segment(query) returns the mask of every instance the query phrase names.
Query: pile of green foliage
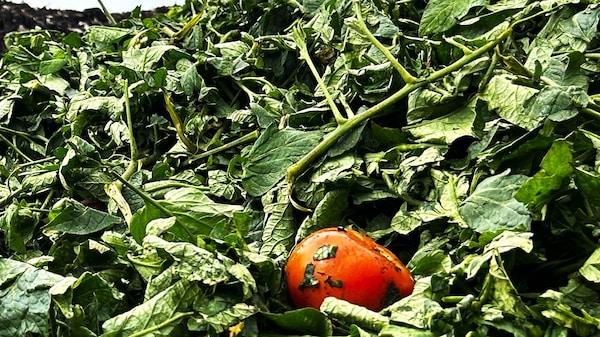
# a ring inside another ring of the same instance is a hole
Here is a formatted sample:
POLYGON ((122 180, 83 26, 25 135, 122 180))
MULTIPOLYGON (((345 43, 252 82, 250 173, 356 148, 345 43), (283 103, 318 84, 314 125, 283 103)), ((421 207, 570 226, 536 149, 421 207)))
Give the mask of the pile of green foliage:
POLYGON ((529 1, 444 0, 418 1, 257 0, 188 2, 144 20, 138 10, 113 26, 93 26, 81 34, 39 30, 8 34, 0 71, 0 336, 328 336, 600 336, 600 92, 599 6, 596 1, 559 0, 529 1), (327 299, 320 310, 291 308, 282 273, 287 254, 298 240, 320 228, 342 225, 360 230, 398 254, 417 279, 414 293, 378 313, 335 299, 327 299))

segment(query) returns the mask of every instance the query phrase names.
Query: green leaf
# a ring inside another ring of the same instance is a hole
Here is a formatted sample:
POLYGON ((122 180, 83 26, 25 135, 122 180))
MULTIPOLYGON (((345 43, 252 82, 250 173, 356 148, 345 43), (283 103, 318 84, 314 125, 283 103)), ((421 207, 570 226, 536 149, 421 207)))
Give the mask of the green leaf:
POLYGON ((597 28, 599 21, 600 9, 596 8, 595 9, 588 8, 588 9, 577 13, 560 21, 548 37, 548 40, 554 41, 554 44, 562 47, 556 49, 560 51, 570 51, 575 50, 580 52, 584 52, 591 41, 598 36, 598 32, 597 28))
POLYGON ((489 109, 496 111, 499 116, 510 122, 527 130, 531 130, 538 126, 545 118, 544 112, 539 110, 525 109, 525 103, 538 91, 528 87, 517 85, 512 82, 512 77, 508 75, 497 75, 492 78, 485 88, 480 97, 487 102, 489 109))
POLYGON ((169 213, 177 218, 177 224, 170 230, 180 238, 194 237, 199 234, 207 234, 214 228, 223 225, 230 224, 235 214, 244 210, 240 205, 231 204, 217 203, 212 200, 201 190, 194 188, 181 188, 165 193, 164 200, 158 201, 169 213))
POLYGON ((50 287, 62 280, 62 276, 34 267, 28 264, 0 257, 0 337, 26 336, 33 334, 38 334, 42 336, 50 336, 50 317, 51 297, 48 291, 50 287))
POLYGON ((183 59, 178 62, 178 67, 186 67, 181 76, 181 85, 185 94, 188 96, 192 96, 195 92, 199 92, 205 84, 203 79, 198 72, 195 64, 190 61, 186 59, 183 59))
POLYGON ((540 295, 538 302, 542 305, 544 309, 541 314, 552 321, 556 326, 567 328, 572 333, 578 336, 592 336, 597 333, 600 322, 598 315, 600 309, 598 293, 577 280, 571 279, 566 286, 562 287, 558 291, 550 289, 540 295))
POLYGON ((309 234, 317 230, 328 227, 336 227, 342 225, 342 218, 349 205, 348 198, 349 194, 347 190, 335 190, 328 192, 318 204, 313 212, 312 216, 306 218, 305 220, 296 231, 295 241, 298 242, 309 234))
POLYGON ((406 265, 413 275, 432 275, 436 273, 448 273, 452 267, 452 262, 449 254, 444 249, 448 243, 448 238, 437 237, 432 239, 417 250, 412 257, 410 261, 406 265))
POLYGON ((169 191, 164 196, 164 200, 154 200, 147 195, 144 199, 145 206, 133 214, 130 226, 132 235, 136 241, 140 242, 147 233, 147 226, 153 220, 164 218, 175 217, 175 222, 169 225, 168 231, 173 234, 178 238, 185 241, 192 242, 196 241, 196 236, 202 234, 209 234, 213 228, 220 226, 226 226, 231 223, 235 214, 243 210, 241 206, 230 204, 223 204, 214 202, 201 190, 189 187, 184 187, 169 191))
POLYGON ((186 324, 190 331, 207 331, 211 333, 222 333, 232 327, 244 321, 258 312, 258 309, 254 306, 243 303, 237 303, 226 308, 219 308, 218 312, 212 312, 211 309, 208 313, 201 309, 202 314, 190 318, 190 319, 186 324))
POLYGON ((396 325, 385 325, 381 330, 377 336, 384 337, 404 336, 417 337, 437 337, 439 334, 423 329, 419 329, 408 327, 396 325))
POLYGON ((242 300, 246 299, 256 292, 256 284, 254 279, 246 267, 219 253, 214 253, 190 243, 182 242, 169 242, 154 236, 147 236, 144 240, 143 246, 162 249, 172 256, 175 260, 171 267, 173 269, 166 272, 191 281, 197 281, 207 285, 214 285, 228 281, 237 280, 242 284, 243 294, 242 300))
POLYGON ((312 183, 333 183, 337 181, 349 176, 352 177, 352 173, 351 169, 361 160, 350 155, 340 156, 341 157, 332 158, 323 163, 314 173, 311 178, 312 183))
POLYGON ((585 262, 583 266, 578 270, 584 278, 591 282, 600 283, 600 248, 597 248, 592 254, 585 262))
POLYGON ((595 218, 600 217, 600 195, 598 192, 600 188, 600 175, 594 172, 593 173, 579 167, 574 169, 574 179, 575 183, 579 190, 581 192, 585 199, 584 201, 587 209, 591 210, 591 215, 595 218))
POLYGON ((34 235, 36 226, 38 225, 40 220, 38 215, 23 205, 14 203, 6 207, 0 217, 0 228, 6 236, 8 247, 12 250, 21 253, 26 253, 27 249, 27 245, 34 235))
POLYGON ((69 61, 68 59, 53 59, 49 60, 42 60, 40 63, 39 73, 42 75, 45 75, 57 72, 61 70, 69 61))
POLYGON ((401 299, 384 310, 390 314, 390 321, 396 323, 410 327, 425 330, 430 330, 434 321, 434 317, 440 317, 443 311, 442 306, 436 301, 431 298, 434 279, 432 276, 426 276, 416 281, 412 294, 401 299))
POLYGON ((144 48, 129 48, 123 52, 123 60, 122 62, 124 66, 134 70, 142 72, 145 71, 150 71, 154 70, 154 66, 162 59, 164 54, 171 50, 176 50, 177 47, 170 45, 160 45, 144 48))
POLYGON ((170 217, 172 215, 169 214, 163 209, 152 203, 146 203, 144 207, 138 210, 132 215, 130 224, 129 225, 131 234, 134 240, 141 243, 147 232, 147 227, 150 222, 157 219, 170 217))
MULTIPOLYGON (((71 333, 77 333, 79 328, 83 337, 83 331, 86 327, 95 327, 100 322, 104 321, 121 312, 127 309, 123 300, 123 294, 118 291, 112 284, 103 279, 98 275, 94 275, 88 272, 84 272, 79 278, 67 277, 54 285, 49 291, 55 304, 70 324, 71 333)), ((93 332, 89 331, 86 335, 93 336, 97 336, 93 332)))
POLYGON ((193 314, 191 311, 193 302, 201 295, 200 287, 195 283, 190 282, 186 280, 181 280, 171 286, 145 302, 124 313, 116 316, 104 322, 102 325, 104 332, 103 336, 128 336, 144 332, 145 335, 160 336, 169 336, 171 332, 193 314))
POLYGON ((526 180, 515 194, 515 199, 520 201, 529 206, 532 211, 538 211, 549 202, 564 188, 569 184, 571 175, 573 172, 573 158, 568 143, 563 140, 557 140, 552 145, 544 157, 540 166, 541 168, 534 176, 526 180))
POLYGON ((495 253, 490 262, 489 272, 484 281, 480 297, 480 302, 482 305, 482 315, 480 320, 483 322, 488 321, 490 325, 501 331, 505 331, 520 337, 536 336, 541 337, 544 333, 540 325, 536 324, 534 320, 534 313, 521 298, 511 281, 503 265, 499 254, 495 253))
POLYGON ((284 186, 278 186, 261 197, 265 218, 264 224, 261 230, 261 238, 262 244, 259 251, 262 255, 269 256, 282 256, 291 250, 294 244, 295 222, 293 215, 293 208, 289 201, 289 197, 288 189, 284 186))
POLYGON ((525 205, 514 198, 515 193, 525 181, 527 177, 520 175, 509 175, 508 171, 485 179, 477 185, 474 191, 462 204, 459 209, 459 213, 469 227, 478 232, 505 230, 520 230, 525 231, 529 230, 532 219, 525 205))
POLYGON ((465 260, 460 263, 461 268, 465 271, 467 279, 474 277, 484 265, 488 263, 493 258, 494 254, 501 254, 518 248, 526 253, 530 253, 533 249, 533 242, 532 238, 533 234, 529 232, 521 232, 505 231, 494 237, 492 241, 485 245, 483 252, 479 254, 466 257, 465 260))
POLYGON ((569 120, 576 116, 579 112, 578 107, 587 105, 587 94, 581 88, 567 87, 569 88, 559 87, 546 87, 541 90, 530 100, 526 106, 528 115, 533 116, 545 117, 558 122, 569 120))
POLYGON ((100 48, 103 49, 107 46, 129 35, 131 30, 124 28, 105 26, 91 26, 86 32, 85 39, 92 43, 100 45, 100 48))
POLYGON ((485 0, 460 0, 456 1, 450 0, 434 0, 429 1, 423 13, 419 27, 419 35, 423 36, 431 34, 444 32, 454 27, 468 12, 471 8, 484 5, 489 2, 485 0))
POLYGON ((107 229, 117 224, 123 222, 121 218, 93 208, 84 205, 72 199, 63 199, 55 204, 49 216, 50 222, 44 228, 45 230, 78 235, 86 235, 107 229))
POLYGON ((460 137, 473 137, 478 138, 480 127, 477 122, 477 114, 474 106, 469 105, 462 108, 449 114, 432 120, 424 121, 420 123, 403 128, 403 130, 407 132, 413 137, 417 143, 421 143, 450 144, 460 137))
POLYGON ((18 101, 19 97, 17 96, 10 96, 8 97, 3 97, 0 101, 0 121, 3 125, 4 124, 10 120, 12 115, 15 104, 18 101))
POLYGON ((331 336, 333 331, 332 324, 325 314, 313 308, 303 308, 279 313, 275 313, 261 312, 261 315, 266 317, 272 323, 284 329, 321 337, 331 336))
POLYGON ((348 324, 355 324, 366 329, 374 331, 379 331, 389 322, 389 318, 378 313, 367 309, 365 307, 353 304, 344 300, 333 297, 326 297, 321 305, 320 310, 328 316, 338 321, 342 321, 348 324))
POLYGON ((317 131, 301 131, 290 128, 278 130, 273 126, 263 132, 247 154, 243 156, 243 171, 242 182, 244 187, 247 192, 254 196, 259 196, 264 194, 284 178, 287 168, 309 152, 322 139, 322 134, 317 131))

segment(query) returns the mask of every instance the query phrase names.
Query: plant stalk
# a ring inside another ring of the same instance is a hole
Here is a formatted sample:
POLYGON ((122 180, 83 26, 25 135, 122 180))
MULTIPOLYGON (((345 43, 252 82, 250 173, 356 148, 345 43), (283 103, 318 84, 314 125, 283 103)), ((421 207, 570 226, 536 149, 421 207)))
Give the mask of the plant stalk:
POLYGON ((207 157, 228 149, 232 148, 241 144, 249 142, 254 140, 258 138, 259 134, 260 134, 258 130, 249 133, 241 137, 230 142, 214 148, 199 154, 192 157, 188 160, 190 162, 207 157))
POLYGON ((98 0, 98 2, 100 6, 102 9, 103 13, 106 17, 109 22, 112 26, 116 26, 117 24, 117 22, 105 6, 102 0, 98 0))
POLYGON ((138 156, 139 157, 137 145, 133 129, 133 125, 129 95, 129 89, 128 80, 124 80, 124 89, 125 109, 126 121, 129 135, 130 153, 130 161, 128 166, 126 170, 122 175, 123 179, 127 180, 138 170, 139 166, 138 156))
POLYGON ((174 107, 169 95, 166 91, 162 94, 164 95, 165 106, 170 116, 175 127, 177 133, 179 137, 186 147, 190 152, 194 153, 198 150, 196 145, 189 140, 185 134, 184 126, 181 120, 174 107))
POLYGON ((324 94, 326 100, 331 109, 335 119, 338 124, 340 125, 346 122, 348 120, 344 117, 343 117, 336 104, 333 97, 329 91, 327 86, 323 80, 311 59, 305 40, 306 37, 301 27, 294 27, 293 36, 297 46, 299 48, 300 58, 306 62, 313 75, 324 94))
POLYGON ((406 84, 407 83, 412 83, 418 80, 413 76, 406 70, 383 44, 371 33, 363 19, 361 11, 361 7, 359 2, 355 2, 355 13, 356 11, 358 25, 362 32, 375 47, 382 52, 392 65, 398 72, 406 84))
POLYGON ((344 135, 363 122, 380 114, 393 104, 404 98, 417 89, 442 78, 461 68, 465 65, 474 61, 491 50, 499 43, 508 37, 512 32, 512 26, 510 26, 494 40, 473 51, 472 53, 463 55, 460 59, 448 66, 432 73, 425 78, 411 83, 407 83, 399 90, 391 96, 382 101, 365 111, 351 118, 347 119, 345 123, 339 124, 333 131, 326 135, 323 141, 297 162, 287 169, 286 180, 288 184, 292 185, 297 177, 307 170, 309 166, 328 150, 331 147, 344 135))

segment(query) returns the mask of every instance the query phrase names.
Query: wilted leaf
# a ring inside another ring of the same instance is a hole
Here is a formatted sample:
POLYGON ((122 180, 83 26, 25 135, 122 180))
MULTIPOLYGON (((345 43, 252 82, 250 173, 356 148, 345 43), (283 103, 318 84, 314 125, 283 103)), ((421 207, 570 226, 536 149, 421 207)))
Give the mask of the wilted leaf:
POLYGON ((53 285, 62 280, 62 276, 34 267, 28 264, 0 257, 0 336, 5 337, 24 336, 32 334, 38 334, 42 336, 50 336, 50 319, 51 297, 48 291, 53 285))
POLYGON ((552 199, 556 193, 559 193, 561 189, 568 185, 573 169, 573 158, 567 142, 559 140, 554 142, 552 146, 544 157, 540 166, 541 168, 534 176, 525 181, 515 194, 516 199, 526 204, 534 211, 538 211, 552 199))
POLYGON ((486 0, 461 0, 457 1, 447 0, 433 0, 428 3, 420 22, 419 29, 419 35, 423 36, 435 33, 441 33, 450 29, 456 25, 472 7, 488 4, 486 0))
POLYGON ((126 312, 112 318, 103 323, 102 327, 105 332, 103 336, 127 336, 144 331, 146 336, 169 336, 172 331, 186 319, 194 313, 191 310, 193 302, 200 296, 200 289, 197 284, 188 281, 184 279, 176 283, 162 292, 153 297, 149 300, 126 312))
POLYGON ((520 230, 524 231, 529 230, 532 219, 529 212, 524 204, 516 200, 513 196, 520 187, 526 181, 527 177, 520 175, 511 175, 507 172, 487 178, 477 185, 474 191, 462 204, 459 209, 459 214, 472 229, 478 232, 505 230, 520 230))
POLYGON ((274 186, 279 181, 284 178, 287 168, 311 150, 321 140, 322 134, 318 132, 301 131, 289 128, 278 130, 273 127, 271 127, 262 134, 244 158, 243 166, 244 170, 242 182, 246 190, 253 196, 261 196, 274 186))
POLYGON ((584 264, 579 270, 582 275, 586 279, 591 282, 600 283, 600 248, 595 250, 593 254, 586 260, 584 264))
POLYGON ((49 216, 50 222, 43 228, 46 230, 56 231, 69 234, 84 235, 97 232, 111 227, 121 222, 121 218, 93 208, 84 205, 74 200, 68 199, 63 199, 56 204, 49 216))
POLYGON ((525 104, 530 98, 536 94, 536 90, 528 87, 517 85, 512 82, 512 78, 508 75, 499 75, 493 77, 487 85, 481 94, 481 98, 486 101, 490 109, 496 111, 499 116, 516 125, 525 129, 530 130, 538 126, 546 116, 541 110, 529 110, 525 109, 525 104))
POLYGON ((261 314, 274 324, 283 328, 294 331, 301 332, 323 337, 331 335, 333 330, 332 324, 325 314, 313 308, 303 308, 280 313, 268 313, 264 312, 261 314))

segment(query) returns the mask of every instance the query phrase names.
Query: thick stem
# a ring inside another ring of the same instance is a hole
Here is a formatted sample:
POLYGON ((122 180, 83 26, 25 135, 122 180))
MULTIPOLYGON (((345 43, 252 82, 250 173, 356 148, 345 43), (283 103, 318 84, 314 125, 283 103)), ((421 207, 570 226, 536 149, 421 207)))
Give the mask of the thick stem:
POLYGON ((186 161, 188 164, 196 160, 204 158, 215 154, 220 152, 237 146, 254 140, 258 138, 259 134, 260 134, 258 130, 256 130, 230 142, 214 148, 206 151, 197 155, 191 157, 190 159, 186 161))
POLYGON ((412 83, 418 80, 408 72, 397 60, 385 46, 371 33, 363 19, 359 2, 355 2, 355 10, 356 12, 358 25, 362 32, 372 44, 380 50, 392 65, 398 72, 406 84, 407 83, 412 83))
POLYGON ((126 170, 122 175, 122 179, 128 180, 138 169, 139 164, 138 157, 138 151, 134 133, 133 129, 133 125, 129 95, 129 91, 128 80, 124 80, 124 91, 125 109, 126 121, 129 135, 130 153, 130 161, 128 166, 126 170))
POLYGON ((300 53, 300 58, 306 62, 313 75, 317 81, 319 86, 323 92, 326 100, 331 109, 335 119, 338 124, 343 124, 348 120, 343 117, 338 108, 335 102, 333 97, 329 91, 327 86, 321 77, 312 60, 309 53, 307 46, 305 42, 306 37, 301 27, 295 27, 293 32, 293 36, 300 53))
POLYGON ((500 42, 509 37, 512 32, 512 26, 508 28, 494 40, 475 50, 471 53, 465 55, 451 65, 432 73, 427 77, 412 83, 407 83, 398 91, 391 96, 365 111, 347 120, 346 123, 340 124, 330 133, 312 150, 297 162, 288 168, 286 178, 287 183, 291 185, 297 177, 307 170, 310 165, 322 155, 340 139, 344 135, 363 122, 380 114, 393 104, 402 99, 415 90, 429 83, 435 82, 477 59, 494 48, 500 42))
POLYGON ((116 26, 117 24, 117 22, 105 6, 103 2, 100 0, 97 1, 102 9, 103 13, 106 17, 109 22, 112 26, 116 26))
POLYGON ((362 113, 354 116, 353 118, 348 119, 346 123, 340 124, 331 132, 314 148, 306 155, 297 162, 288 168, 286 181, 291 184, 301 174, 316 160, 338 141, 344 135, 356 127, 364 121, 382 112, 389 106, 405 97, 417 88, 426 84, 426 82, 422 81, 406 85, 400 90, 393 95, 362 113))
POLYGON ((188 139, 185 133, 184 126, 180 118, 175 109, 168 93, 165 90, 164 94, 165 106, 171 118, 176 130, 179 137, 189 151, 193 153, 197 152, 197 146, 188 139))
POLYGON ((155 326, 153 326, 144 330, 139 331, 129 336, 134 337, 140 337, 151 333, 176 322, 186 317, 192 316, 195 313, 191 312, 186 312, 184 313, 179 313, 174 316, 155 326))

